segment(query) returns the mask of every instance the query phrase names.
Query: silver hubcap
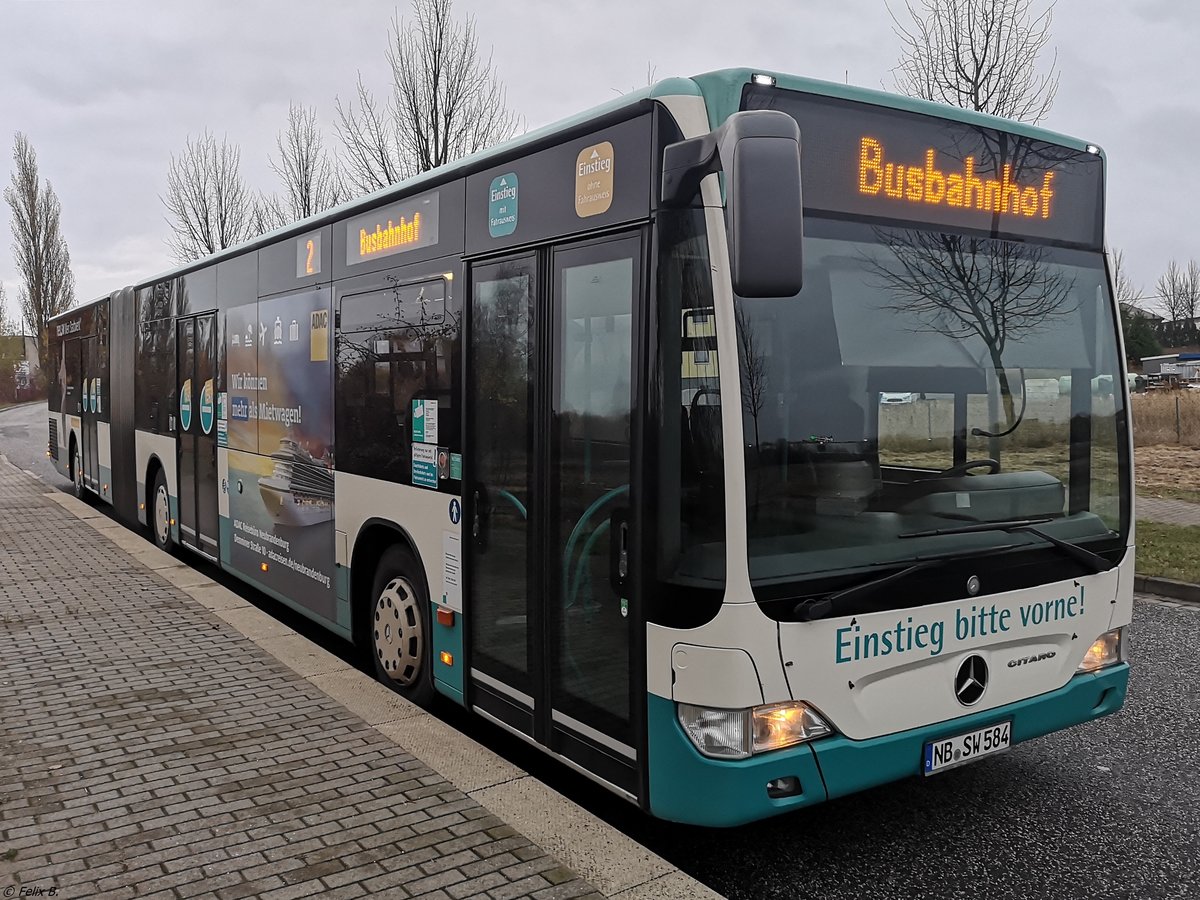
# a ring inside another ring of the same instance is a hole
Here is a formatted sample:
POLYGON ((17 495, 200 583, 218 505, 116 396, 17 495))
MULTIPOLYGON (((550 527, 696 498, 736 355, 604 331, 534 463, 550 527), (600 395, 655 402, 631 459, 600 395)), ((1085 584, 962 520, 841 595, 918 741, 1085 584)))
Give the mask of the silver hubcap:
POLYGON ((81 459, 77 453, 74 458, 74 475, 75 489, 77 494, 81 494, 83 487, 83 475, 81 465, 81 459))
POLYGON ((169 535, 169 501, 165 485, 160 484, 156 491, 154 505, 154 515, 156 534, 160 545, 166 545, 169 535))
POLYGON ((406 578, 398 577, 391 580, 382 591, 375 604, 373 625, 374 645, 380 665, 392 680, 401 685, 410 685, 419 677, 423 655, 423 630, 415 592, 406 578))

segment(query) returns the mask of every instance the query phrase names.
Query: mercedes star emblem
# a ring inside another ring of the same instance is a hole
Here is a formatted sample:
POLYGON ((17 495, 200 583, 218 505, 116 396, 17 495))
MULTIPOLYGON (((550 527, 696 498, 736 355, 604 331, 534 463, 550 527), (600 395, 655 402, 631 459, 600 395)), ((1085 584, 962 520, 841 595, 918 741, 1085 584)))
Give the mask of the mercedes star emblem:
POLYGON ((988 670, 987 665, 983 658, 977 655, 971 655, 959 667, 954 683, 955 693, 958 700, 963 706, 972 706, 980 700, 986 689, 988 678, 988 670))

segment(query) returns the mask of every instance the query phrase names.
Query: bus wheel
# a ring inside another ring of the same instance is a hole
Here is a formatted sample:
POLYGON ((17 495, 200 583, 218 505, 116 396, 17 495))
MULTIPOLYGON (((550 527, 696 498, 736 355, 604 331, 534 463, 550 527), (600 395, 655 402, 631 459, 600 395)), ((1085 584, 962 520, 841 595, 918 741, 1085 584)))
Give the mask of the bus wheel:
POLYGON ((81 499, 85 499, 85 493, 81 461, 76 444, 72 440, 71 447, 71 460, 73 487, 74 497, 81 499))
POLYGON ((164 551, 170 551, 172 543, 170 527, 170 513, 169 496, 164 475, 161 469, 157 469, 153 485, 150 524, 152 538, 157 546, 164 551))
POLYGON ((383 553, 375 573, 366 645, 370 648, 376 678, 419 706, 429 705, 433 697, 430 655, 429 605, 423 586, 420 567, 408 549, 394 545, 383 553))

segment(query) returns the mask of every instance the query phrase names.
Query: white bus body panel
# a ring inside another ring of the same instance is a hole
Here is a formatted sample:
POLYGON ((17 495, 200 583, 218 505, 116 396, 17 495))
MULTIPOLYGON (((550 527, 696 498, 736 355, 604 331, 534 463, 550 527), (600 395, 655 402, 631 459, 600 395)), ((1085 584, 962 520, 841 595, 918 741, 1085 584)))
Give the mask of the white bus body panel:
POLYGON ((793 699, 804 699, 823 713, 843 735, 855 740, 876 737, 988 710, 1062 688, 1073 676, 1094 639, 1111 628, 1128 623, 1132 592, 1120 588, 1133 582, 1115 569, 1077 579, 1070 579, 1032 588, 913 608, 892 610, 816 621, 779 624, 780 646, 793 699), (973 654, 982 657, 988 668, 987 689, 977 704, 965 707, 954 694, 955 675, 965 659, 973 654), (979 626, 982 609, 987 633, 971 636, 970 623, 979 626), (922 634, 924 647, 911 646, 910 638, 922 634), (867 647, 877 654, 855 659, 867 647), (884 633, 891 648, 885 653, 884 633))
POLYGON ((806 622, 774 623, 753 604, 725 604, 714 620, 696 629, 681 630, 652 625, 648 627, 648 690, 655 695, 701 706, 735 709, 790 699, 809 702, 840 732, 853 740, 882 736, 995 708, 1059 689, 1072 678, 1092 642, 1106 631, 1130 624, 1133 604, 1133 552, 1113 570, 1022 590, 929 605, 806 622), (954 695, 954 678, 964 658, 981 655, 989 669, 989 685, 981 701, 967 708, 954 695), (883 632, 890 632, 894 648, 897 624, 904 630, 907 649, 855 658, 854 637, 877 636, 870 646, 881 649, 883 632), (959 620, 995 607, 987 622, 1006 623, 1007 630, 959 638, 959 620), (925 646, 908 648, 907 637, 922 626, 925 646), (745 648, 750 663, 730 657, 731 648, 745 648), (936 626, 941 628, 940 650, 931 637, 936 626), (685 672, 679 668, 680 649, 685 649, 685 672), (703 654, 695 646, 718 648, 703 654))
POLYGON ((461 554, 461 512, 458 525, 451 520, 451 502, 461 511, 461 498, 452 494, 387 482, 343 472, 335 472, 335 530, 346 535, 347 551, 352 559, 354 547, 363 528, 371 519, 395 523, 411 538, 424 568, 431 602, 440 603, 462 613, 461 586, 445 583, 445 571, 451 567, 458 574, 461 557, 447 559, 450 554, 461 554))
POLYGON ((97 420, 97 448, 100 483, 94 486, 95 493, 103 500, 112 504, 112 464, 111 431, 110 423, 97 420))
POLYGON ((159 434, 138 430, 135 433, 135 470, 137 489, 138 519, 141 524, 147 524, 146 497, 148 487, 145 483, 147 468, 152 457, 157 457, 162 467, 171 499, 177 503, 178 493, 175 440, 173 435, 159 434))
POLYGON ((780 659, 777 626, 752 603, 724 603, 712 621, 693 629, 676 629, 650 623, 647 629, 647 688, 650 693, 681 702, 724 708, 740 708, 790 699, 788 684, 780 659), (688 649, 687 675, 677 670, 679 648, 688 649), (723 654, 735 648, 749 656, 749 663, 723 654), (696 648, 714 648, 717 652, 706 654, 698 653, 696 648))

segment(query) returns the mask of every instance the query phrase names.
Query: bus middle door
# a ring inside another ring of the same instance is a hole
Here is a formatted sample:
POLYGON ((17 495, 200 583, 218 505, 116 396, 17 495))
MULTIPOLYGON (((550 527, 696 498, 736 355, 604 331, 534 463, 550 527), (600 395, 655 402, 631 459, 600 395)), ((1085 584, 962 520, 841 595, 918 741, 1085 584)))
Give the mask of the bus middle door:
POLYGON ((215 353, 216 315, 211 313, 179 318, 176 323, 177 333, 178 429, 177 434, 179 486, 179 520, 181 540, 185 545, 212 558, 218 558, 218 501, 217 448, 215 422, 215 353))

